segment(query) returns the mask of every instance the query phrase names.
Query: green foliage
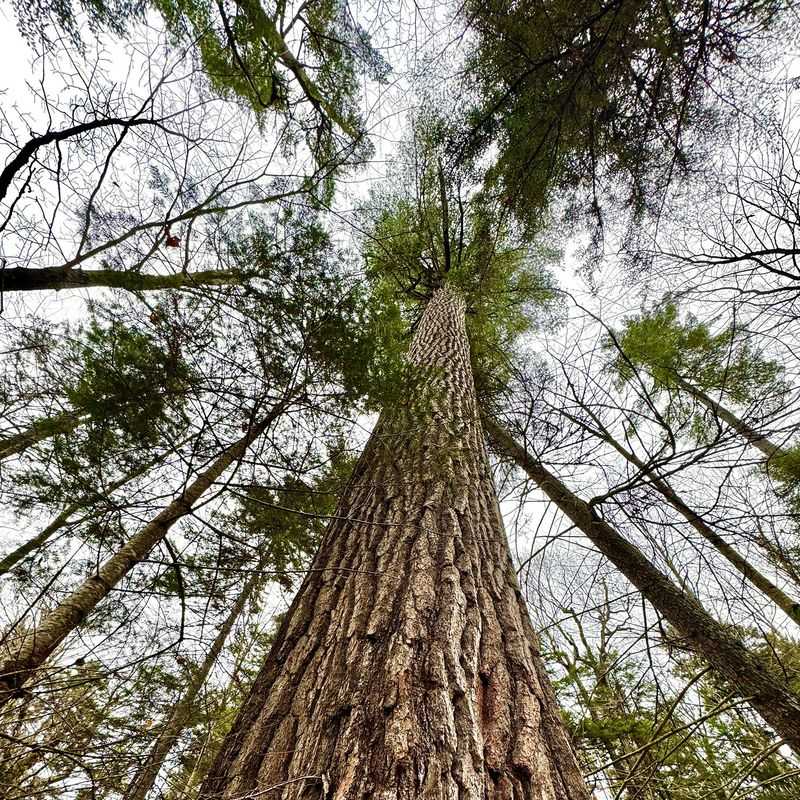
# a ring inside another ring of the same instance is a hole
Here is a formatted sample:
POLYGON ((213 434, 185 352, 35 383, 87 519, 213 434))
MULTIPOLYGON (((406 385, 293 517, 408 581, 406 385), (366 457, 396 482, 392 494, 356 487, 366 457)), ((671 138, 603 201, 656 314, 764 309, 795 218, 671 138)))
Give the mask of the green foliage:
POLYGON ((12 0, 12 6, 17 17, 19 29, 23 36, 31 42, 41 38, 47 43, 51 37, 47 27, 53 24, 68 37, 74 46, 82 47, 82 39, 78 15, 83 14, 91 32, 96 33, 102 30, 108 30, 117 35, 124 35, 131 21, 143 19, 146 4, 145 0, 78 0, 78 11, 70 0, 12 0))
POLYGON ((400 316, 412 321, 433 290, 445 284, 458 290, 467 303, 467 326, 472 351, 474 374, 481 390, 489 391, 507 381, 507 361, 515 340, 542 318, 542 309, 555 298, 553 282, 546 265, 559 259, 556 250, 518 236, 506 213, 484 193, 465 189, 473 175, 446 164, 441 130, 445 127, 441 120, 423 115, 416 123, 414 138, 403 156, 409 166, 399 168, 392 182, 373 192, 368 205, 363 210, 367 235, 364 242, 366 273, 372 287, 372 306, 390 309, 394 323, 388 331, 396 334, 400 316))
POLYGON ((285 77, 278 71, 276 47, 265 44, 264 39, 271 31, 269 24, 264 24, 263 12, 259 14, 260 6, 242 3, 243 13, 230 17, 230 8, 205 0, 152 0, 152 4, 162 15, 170 31, 179 39, 196 38, 203 66, 214 88, 223 95, 245 98, 256 110, 271 108, 286 110, 288 100, 288 87, 285 77))
POLYGON ((58 355, 51 369, 62 369, 61 373, 53 376, 69 406, 68 412, 36 420, 31 425, 32 430, 47 435, 41 442, 47 457, 46 462, 31 461, 14 476, 15 483, 27 490, 17 495, 15 505, 21 510, 41 501, 54 509, 92 492, 115 470, 129 471, 151 460, 154 448, 162 445, 186 424, 184 408, 188 393, 197 377, 187 364, 181 351, 181 341, 176 331, 168 327, 155 334, 122 321, 114 307, 97 309, 97 315, 84 327, 79 328, 58 355), (64 425, 71 419, 78 419, 79 425, 64 425))
POLYGON ((784 4, 778 0, 740 0, 736 2, 689 2, 642 0, 610 3, 599 0, 533 0, 467 0, 461 12, 477 37, 467 72, 470 87, 477 81, 477 98, 468 119, 465 146, 475 154, 498 148, 489 181, 528 225, 538 226, 553 195, 590 195, 586 207, 602 227, 600 196, 609 185, 625 187, 624 200, 637 212, 657 206, 667 182, 690 166, 690 141, 697 155, 697 138, 710 138, 720 125, 705 96, 705 85, 758 47, 784 4))
POLYGON ((331 445, 329 459, 321 473, 310 484, 301 478, 288 476, 281 486, 273 487, 254 485, 238 496, 238 508, 230 519, 232 524, 243 531, 250 538, 262 542, 261 546, 269 552, 270 562, 267 569, 284 588, 289 589, 295 584, 296 574, 306 566, 309 557, 314 553, 325 530, 330 517, 334 514, 339 495, 349 479, 355 460, 341 442, 331 445))
MULTIPOLYGON (((739 404, 746 404, 762 398, 764 391, 780 389, 781 366, 763 357, 760 351, 747 342, 737 341, 735 328, 731 327, 713 335, 706 325, 689 316, 681 323, 676 305, 670 303, 653 312, 628 320, 619 339, 622 352, 617 352, 612 366, 624 382, 632 379, 635 368, 644 367, 652 378, 657 391, 681 388, 680 377, 703 391, 722 390, 739 404)), ((614 342, 606 341, 608 350, 615 348, 614 342)))
POLYGON ((295 362, 286 349, 275 348, 275 341, 294 342, 297 357, 308 359, 316 372, 318 382, 337 387, 339 402, 344 406, 363 401, 371 409, 379 408, 385 398, 393 393, 404 368, 402 336, 404 325, 398 306, 391 298, 372 291, 360 278, 345 253, 335 247, 319 216, 311 210, 289 208, 277 214, 252 220, 252 233, 242 240, 229 243, 230 254, 248 289, 241 299, 242 308, 249 307, 255 301, 264 326, 272 335, 257 344, 261 349, 260 359, 266 375, 273 379, 284 381, 289 378, 295 362))
POLYGON ((677 428, 687 425, 690 436, 701 442, 710 440, 716 429, 713 415, 697 398, 693 391, 723 393, 734 402, 744 406, 755 404, 761 408, 779 398, 785 391, 781 365, 764 357, 762 351, 737 337, 737 330, 732 326, 715 334, 689 314, 682 322, 676 304, 668 303, 648 313, 628 319, 620 333, 606 338, 604 347, 611 356, 611 365, 622 384, 633 381, 640 369, 652 380, 652 392, 668 394, 669 403, 664 413, 667 420, 677 428))
MULTIPOLYGON (((373 46, 369 35, 356 21, 344 0, 316 0, 299 11, 280 0, 265 5, 258 0, 223 2, 210 0, 79 0, 80 9, 92 31, 109 30, 117 35, 124 35, 131 21, 142 20, 149 6, 161 13, 169 33, 178 44, 196 47, 203 67, 214 89, 222 96, 243 101, 260 114, 272 109, 294 123, 287 144, 303 136, 318 163, 328 166, 342 159, 342 142, 335 132, 336 127, 349 138, 349 148, 368 149, 357 102, 363 76, 384 82, 391 68, 373 46), (298 115, 298 102, 305 103, 306 112, 298 115), (299 51, 294 54, 287 43, 298 43, 299 51)), ((19 28, 29 41, 47 37, 49 24, 65 32, 75 45, 81 46, 80 20, 69 0, 14 0, 19 28)))
MULTIPOLYGON (((737 773, 744 768, 746 772, 742 783, 754 786, 751 796, 733 792, 720 794, 720 798, 753 796, 763 800, 791 800, 800 794, 800 777, 791 774, 786 760, 775 745, 775 737, 743 707, 738 706, 710 718, 702 730, 704 741, 703 750, 698 753, 700 763, 689 765, 702 776, 704 771, 721 785, 736 784, 737 773), (720 748, 719 742, 725 742, 731 751, 727 753, 720 748)), ((775 631, 764 632, 739 628, 735 634, 748 643, 748 647, 783 677, 794 693, 800 691, 800 643, 775 631)), ((709 710, 728 700, 735 689, 712 670, 700 681, 698 689, 703 709, 709 710)), ((703 668, 700 660, 693 656, 677 663, 676 674, 688 677, 703 668)))
MULTIPOLYGON (((624 796, 633 800, 644 798, 675 800, 794 800, 800 790, 800 777, 791 774, 792 766, 776 747, 775 738, 745 706, 732 700, 732 688, 711 671, 694 680, 706 665, 694 656, 682 658, 675 663, 674 676, 682 685, 693 681, 693 689, 678 699, 675 688, 664 697, 664 688, 642 674, 643 665, 626 649, 622 653, 610 647, 602 632, 596 641, 593 631, 590 635, 580 637, 581 645, 551 651, 545 655, 549 662, 558 662, 563 669, 554 682, 565 711, 564 718, 589 772, 602 768, 615 792, 623 781, 627 787, 624 796)), ((798 689, 800 658, 797 642, 770 633, 767 642, 751 630, 750 646, 766 660, 780 666, 793 688, 798 689)))
MULTIPOLYGON (((778 494, 786 506, 796 534, 800 523, 800 444, 786 449, 770 458, 765 465, 766 472, 774 482, 778 494)), ((784 558, 789 562, 800 563, 800 547, 792 542, 797 539, 795 534, 782 549, 784 558)))
POLYGON ((90 416, 89 428, 102 434, 111 424, 139 447, 154 441, 159 435, 153 424, 165 417, 167 409, 180 406, 184 398, 184 392, 192 377, 177 345, 166 349, 146 333, 131 328, 116 319, 106 328, 93 319, 74 349, 74 357, 81 366, 79 377, 67 385, 64 393, 75 411, 90 416))
POLYGON ((767 464, 768 473, 781 487, 794 513, 800 515, 800 445, 795 445, 770 458, 767 464))

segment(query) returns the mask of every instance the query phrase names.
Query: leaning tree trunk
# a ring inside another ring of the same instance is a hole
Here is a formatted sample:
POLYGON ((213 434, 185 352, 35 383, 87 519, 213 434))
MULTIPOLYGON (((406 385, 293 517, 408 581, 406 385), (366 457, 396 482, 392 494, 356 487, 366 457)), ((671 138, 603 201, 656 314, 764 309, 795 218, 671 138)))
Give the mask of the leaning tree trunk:
POLYGON ((198 669, 193 673, 190 681, 173 709, 141 767, 124 793, 123 800, 145 800, 150 790, 153 786, 164 763, 190 719, 192 710, 198 695, 218 658, 234 625, 258 586, 264 581, 263 570, 270 556, 268 549, 244 585, 198 669))
POLYGON ((232 464, 242 458, 250 444, 267 429, 270 424, 284 412, 290 401, 285 398, 271 409, 258 423, 251 425, 243 436, 223 450, 214 461, 167 506, 79 586, 53 609, 46 613, 36 627, 9 638, 2 648, 6 651, 5 659, 0 664, 0 707, 15 697, 58 646, 113 589, 132 568, 146 557, 157 544, 163 540, 175 522, 190 513, 199 499, 232 464))
POLYGON ((37 419, 28 429, 16 434, 0 439, 0 460, 22 452, 34 445, 58 434, 69 433, 85 421, 86 416, 74 411, 65 411, 48 418, 37 419))
POLYGON ((769 459, 786 456, 786 450, 773 442, 766 436, 749 425, 715 400, 703 390, 678 376, 677 379, 679 386, 712 412, 740 435, 749 443, 769 459))
POLYGON ((285 800, 302 798, 408 800, 423 798, 587 800, 587 794, 548 682, 510 558, 479 422, 465 330, 463 301, 448 289, 439 289, 428 303, 408 354, 417 376, 414 391, 399 387, 397 401, 382 416, 365 449, 311 567, 277 635, 275 643, 200 792, 202 798, 251 798, 271 792, 285 800))
POLYGON ((690 649, 701 657, 735 688, 796 753, 800 753, 800 699, 763 659, 748 650, 741 641, 710 615, 698 601, 673 583, 637 548, 597 515, 593 507, 578 497, 513 439, 510 433, 491 417, 484 415, 484 423, 498 451, 517 463, 550 499, 595 546, 602 554, 608 558, 682 637, 690 649))
POLYGON ((609 432, 601 431, 599 437, 608 443, 627 460, 641 471, 645 485, 650 485, 668 501, 694 529, 697 533, 707 541, 746 579, 777 605, 796 625, 800 625, 800 604, 744 557, 718 534, 699 514, 694 511, 670 485, 666 479, 660 478, 649 469, 647 464, 634 453, 623 446, 609 432))
POLYGON ((226 270, 212 270, 166 274, 148 274, 135 271, 103 269, 87 270, 65 266, 32 269, 20 267, 7 269, 0 273, 0 291, 21 292, 106 287, 126 290, 134 292, 238 284, 243 279, 238 272, 226 270))
POLYGON ((82 510, 95 514, 95 506, 101 500, 106 500, 111 493, 143 474, 157 464, 164 456, 158 458, 142 464, 112 483, 103 491, 97 491, 86 494, 68 506, 35 536, 20 545, 0 560, 0 576, 7 573, 29 554, 38 550, 59 531, 71 523, 71 518, 82 510))

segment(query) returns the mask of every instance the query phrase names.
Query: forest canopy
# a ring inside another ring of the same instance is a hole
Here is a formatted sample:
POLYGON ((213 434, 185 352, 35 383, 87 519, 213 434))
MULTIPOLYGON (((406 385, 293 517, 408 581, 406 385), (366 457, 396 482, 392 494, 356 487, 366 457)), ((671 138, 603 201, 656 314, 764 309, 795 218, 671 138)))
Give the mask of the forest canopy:
POLYGON ((800 137, 798 133, 800 4, 787 0, 497 0, 435 3, 255 0, 8 0, 2 9, 0 91, 0 800, 173 800, 462 798, 472 800, 795 800, 800 794, 800 303, 800 137))

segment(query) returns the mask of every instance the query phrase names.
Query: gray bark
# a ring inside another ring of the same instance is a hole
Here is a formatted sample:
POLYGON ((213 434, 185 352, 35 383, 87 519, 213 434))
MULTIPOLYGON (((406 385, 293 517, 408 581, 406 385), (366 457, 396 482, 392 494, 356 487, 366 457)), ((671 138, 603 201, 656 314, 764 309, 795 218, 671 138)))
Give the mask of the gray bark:
POLYGON ((68 433, 82 423, 86 417, 74 411, 66 411, 45 419, 40 419, 34 422, 28 429, 16 434, 0 439, 0 460, 19 453, 36 444, 60 433, 68 433))
POLYGON ((103 269, 89 270, 61 266, 30 269, 21 267, 5 269, 0 275, 0 291, 20 292, 88 288, 99 287, 116 288, 132 291, 143 291, 237 284, 241 282, 241 275, 233 271, 213 270, 157 275, 132 271, 103 269))
POLYGON ((713 527, 697 514, 669 484, 666 480, 652 473, 641 459, 618 442, 608 433, 604 431, 600 435, 602 439, 610 444, 627 460, 641 470, 644 481, 661 494, 686 520, 699 535, 707 541, 744 577, 776 604, 795 624, 800 625, 800 604, 791 597, 738 552, 715 531, 713 527))
POLYGON ((211 670, 216 662, 233 627, 255 590, 263 580, 262 572, 269 558, 268 550, 245 583, 237 599, 220 628, 200 667, 195 673, 160 732, 146 759, 125 792, 123 800, 144 800, 155 783, 162 766, 190 719, 192 708, 211 670))
POLYGON ((5 657, 0 666, 0 707, 19 694, 19 690, 30 681, 36 672, 59 645, 113 589, 166 535, 175 522, 191 512, 197 501, 220 476, 235 462, 243 456, 247 449, 287 407, 289 401, 284 399, 273 407, 258 423, 251 426, 241 438, 229 446, 166 507, 151 521, 59 604, 44 615, 36 627, 11 636, 4 645, 5 657))

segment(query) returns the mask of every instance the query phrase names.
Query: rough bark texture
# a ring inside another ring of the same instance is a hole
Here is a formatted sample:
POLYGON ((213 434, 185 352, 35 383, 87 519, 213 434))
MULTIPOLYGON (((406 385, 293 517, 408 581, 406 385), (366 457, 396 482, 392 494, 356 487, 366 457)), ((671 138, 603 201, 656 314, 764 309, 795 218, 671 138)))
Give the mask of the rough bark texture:
POLYGON ((371 437, 313 563, 279 631, 275 643, 201 791, 202 798, 317 798, 323 800, 509 799, 586 800, 587 795, 543 667, 509 554, 478 418, 465 329, 463 302, 446 288, 434 293, 416 331, 408 359, 425 373, 422 385, 400 397, 397 406, 383 415, 371 437))
POLYGON ((16 696, 68 634, 109 594, 119 581, 163 539, 175 522, 192 511, 195 504, 214 482, 236 461, 242 457, 251 443, 286 409, 287 400, 278 404, 243 436, 228 447, 166 507, 116 553, 104 562, 99 569, 55 607, 44 615, 36 627, 11 636, 3 643, 4 659, 0 666, 0 707, 16 696))
POLYGON ((483 416, 484 423, 491 438, 500 452, 512 459, 536 482, 539 487, 587 537, 625 576, 677 631, 693 651, 702 657, 744 697, 761 716, 796 752, 800 753, 800 698, 790 690, 785 681, 771 669, 769 665, 750 651, 722 625, 710 615, 696 599, 675 585, 635 546, 599 517, 592 507, 573 493, 522 447, 514 439, 501 425, 488 416, 483 416))
POLYGON ((108 269, 88 270, 61 266, 31 269, 20 267, 3 270, 0 274, 0 291, 16 292, 104 287, 125 289, 131 291, 147 291, 163 289, 176 289, 184 287, 234 284, 240 282, 241 278, 237 273, 223 270, 213 270, 162 275, 156 275, 108 269))

